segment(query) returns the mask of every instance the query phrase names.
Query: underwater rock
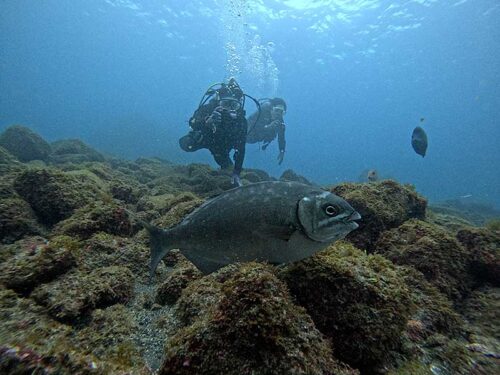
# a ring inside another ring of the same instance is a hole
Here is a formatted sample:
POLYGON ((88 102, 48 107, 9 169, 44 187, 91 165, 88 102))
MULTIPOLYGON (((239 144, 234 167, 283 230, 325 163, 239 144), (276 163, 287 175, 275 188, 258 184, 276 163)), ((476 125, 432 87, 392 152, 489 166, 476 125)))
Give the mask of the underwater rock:
POLYGON ((48 160, 49 155, 51 152, 51 147, 44 139, 30 129, 26 127, 18 125, 14 125, 7 128, 0 136, 0 145, 22 162, 27 162, 33 160, 48 160))
POLYGON ((468 323, 469 341, 465 346, 468 352, 469 360, 465 365, 465 369, 461 373, 474 374, 496 375, 500 366, 500 289, 485 287, 471 293, 471 295, 463 302, 462 311, 468 323))
POLYGON ((427 280, 452 300, 460 299, 469 289, 468 263, 470 258, 469 254, 451 234, 441 227, 419 220, 413 219, 404 223, 397 228, 382 233, 375 245, 375 251, 399 265, 410 265, 423 273, 427 280))
POLYGON ((72 163, 79 163, 95 161, 97 162, 101 162, 105 160, 104 156, 100 153, 80 140, 76 139, 68 139, 66 140, 60 140, 51 143, 52 152, 50 156, 50 161, 55 164, 72 163))
POLYGON ((124 202, 128 204, 135 204, 139 202, 140 197, 146 193, 146 189, 139 186, 139 184, 127 183, 120 180, 113 180, 110 184, 109 189, 111 194, 114 198, 124 202))
POLYGON ((15 196, 8 198, 1 198, 1 191, 0 194, 0 242, 8 243, 13 242, 27 235, 41 234, 42 230, 37 222, 36 217, 29 204, 20 198, 15 196))
POLYGON ((112 305, 118 303, 126 303, 132 295, 134 276, 128 268, 119 266, 112 266, 97 269, 89 273, 79 272, 68 274, 63 277, 48 284, 43 285, 33 291, 32 296, 39 304, 48 308, 48 313, 57 320, 68 322, 73 322, 95 308, 100 308, 112 305))
POLYGON ((367 255, 347 242, 340 241, 312 257, 284 268, 280 276, 287 284, 297 303, 306 308, 318 329, 332 340, 335 357, 362 371, 369 373, 385 364, 391 351, 398 349, 401 336, 412 313, 411 294, 404 280, 396 267, 389 261, 378 255, 367 255))
POLYGON ((461 217, 448 214, 438 213, 433 212, 433 210, 428 208, 426 216, 426 221, 435 224, 439 225, 445 228, 449 231, 455 234, 458 230, 466 228, 473 227, 475 224, 461 217))
POLYGON ((470 333, 469 339, 471 343, 469 350, 477 352, 483 356, 492 359, 489 361, 483 361, 488 365, 494 364, 496 358, 496 365, 500 364, 500 288, 483 287, 472 292, 470 296, 464 301, 461 307, 461 311, 467 320, 470 333))
POLYGON ((202 277, 203 275, 190 261, 182 261, 175 266, 175 267, 163 282, 159 285, 157 292, 155 302, 161 305, 169 304, 170 305, 176 302, 185 288, 192 282, 202 277))
POLYGON ((436 333, 442 334, 451 337, 458 338, 465 334, 464 322, 460 315, 454 310, 454 306, 450 299, 427 280, 421 272, 410 266, 404 266, 399 268, 400 272, 409 288, 411 295, 411 299, 415 310, 409 322, 413 322, 413 327, 408 323, 406 331, 410 340, 416 344, 420 344, 429 337, 436 333), (418 326, 418 333, 415 331, 418 326))
POLYGON ((73 340, 74 344, 78 346, 80 351, 86 355, 92 355, 101 360, 115 364, 119 364, 122 369, 127 370, 126 372, 119 372, 130 374, 133 368, 135 373, 139 373, 141 369, 145 370, 145 363, 130 333, 138 329, 130 313, 122 304, 118 304, 102 309, 97 309, 92 312, 92 316, 88 325, 84 328, 78 331, 73 340))
POLYGON ((293 305, 285 285, 274 276, 269 267, 254 263, 249 263, 243 265, 222 284, 222 296, 216 305, 212 306, 207 313, 196 320, 193 325, 181 329, 167 342, 165 358, 159 373, 163 375, 172 374, 218 374, 222 375, 239 374, 331 374, 340 375, 358 373, 333 359, 329 343, 314 326, 312 321, 302 308, 293 305))
POLYGON ((17 159, 10 153, 4 148, 0 146, 0 164, 13 164, 17 162, 17 159))
POLYGON ((60 275, 65 273, 70 269, 75 266, 76 260, 72 253, 71 249, 59 246, 58 242, 52 243, 50 242, 46 244, 38 244, 34 243, 30 247, 26 247, 12 258, 6 261, 0 265, 0 283, 3 283, 6 287, 23 294, 28 293, 34 288, 41 284, 53 280, 60 275))
POLYGON ((0 373, 5 374, 114 374, 150 374, 143 367, 143 362, 127 335, 126 330, 133 328, 130 322, 130 317, 123 311, 123 307, 115 307, 101 311, 96 311, 90 324, 78 332, 71 327, 48 318, 44 307, 37 305, 29 299, 20 298, 12 291, 0 288, 0 373))
POLYGON ((472 199, 462 199, 452 199, 430 205, 433 212, 445 215, 449 215, 461 218, 471 223, 475 226, 483 226, 490 220, 500 217, 500 211, 491 204, 476 201, 472 199))
POLYGON ((174 204, 164 215, 157 219, 152 222, 153 224, 162 228, 168 228, 176 225, 181 222, 184 217, 193 211, 204 202, 200 199, 194 196, 184 195, 180 194, 179 198, 184 198, 179 200, 174 198, 174 204))
POLYGON ((114 265, 127 267, 136 277, 149 278, 149 262, 150 252, 148 247, 143 243, 139 242, 134 239, 124 238, 101 232, 94 235, 83 243, 83 248, 79 265, 80 269, 90 272, 98 268, 112 266, 114 265))
POLYGON ((58 223, 53 229, 53 234, 62 234, 79 238, 80 239, 85 239, 89 238, 94 234, 98 232, 104 232, 116 235, 129 236, 133 235, 136 231, 132 223, 126 210, 116 204, 97 201, 75 210, 72 216, 58 223))
POLYGON ((410 185, 401 185, 394 181, 390 180, 382 180, 384 181, 363 184, 347 183, 343 183, 333 187, 331 191, 348 201, 360 214, 362 218, 359 222, 359 228, 348 235, 347 239, 357 247, 365 250, 372 251, 375 243, 381 232, 391 228, 395 228, 410 218, 415 218, 424 219, 427 202, 424 198, 417 194, 410 185))
POLYGON ((151 196, 145 196, 140 199, 137 205, 137 211, 143 211, 152 210, 157 211, 160 215, 164 215, 174 207, 180 204, 197 200, 199 201, 200 198, 194 194, 190 192, 184 192, 175 195, 173 194, 166 194, 151 196))
POLYGON ((19 195, 27 201, 44 224, 52 225, 70 216, 76 208, 82 207, 86 204, 95 201, 102 193, 96 186, 95 182, 86 178, 79 178, 76 176, 53 169, 29 169, 19 175, 14 182, 14 186, 19 195))
POLYGON ((311 182, 304 177, 295 173, 292 169, 286 169, 282 174, 279 179, 281 181, 290 181, 297 182, 309 185, 313 185, 311 182))
POLYGON ((458 231, 457 236, 458 241, 471 253, 471 272, 480 284, 487 282, 495 286, 500 286, 500 232, 481 228, 469 228, 458 231))

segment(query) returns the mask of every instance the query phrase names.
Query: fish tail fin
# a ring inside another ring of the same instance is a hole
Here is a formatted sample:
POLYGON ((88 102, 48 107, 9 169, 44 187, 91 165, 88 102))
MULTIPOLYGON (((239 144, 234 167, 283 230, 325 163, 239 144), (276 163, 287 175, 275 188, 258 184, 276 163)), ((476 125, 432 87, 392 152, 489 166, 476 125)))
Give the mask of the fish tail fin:
POLYGON ((150 281, 153 281, 156 269, 161 260, 172 248, 168 235, 169 231, 161 229, 148 223, 145 227, 150 235, 150 281))
POLYGON ((169 241, 170 236, 168 230, 164 230, 153 225, 145 221, 140 218, 134 213, 128 210, 125 210, 149 232, 150 238, 150 281, 152 282, 154 278, 155 272, 158 265, 161 260, 173 247, 171 241, 169 241))

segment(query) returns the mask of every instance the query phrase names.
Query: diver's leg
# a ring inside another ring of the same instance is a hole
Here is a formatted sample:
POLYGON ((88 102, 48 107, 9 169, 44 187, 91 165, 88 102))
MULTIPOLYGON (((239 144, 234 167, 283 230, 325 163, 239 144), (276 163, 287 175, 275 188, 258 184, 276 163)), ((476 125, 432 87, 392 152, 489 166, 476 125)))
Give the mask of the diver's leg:
POLYGON ((222 150, 218 149, 213 149, 215 150, 209 150, 211 151, 215 161, 221 168, 222 169, 227 169, 232 168, 233 164, 229 156, 229 152, 227 151, 222 150))

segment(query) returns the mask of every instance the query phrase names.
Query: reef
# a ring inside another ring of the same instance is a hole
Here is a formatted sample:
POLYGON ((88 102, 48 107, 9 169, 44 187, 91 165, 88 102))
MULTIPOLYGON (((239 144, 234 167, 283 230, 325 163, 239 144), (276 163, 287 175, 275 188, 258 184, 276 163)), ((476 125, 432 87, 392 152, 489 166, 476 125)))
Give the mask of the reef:
POLYGON ((37 134, 30 129, 26 127, 18 125, 14 125, 7 128, 0 136, 0 146, 4 148, 22 162, 26 162, 34 160, 47 160, 51 152, 50 144, 37 134))
POLYGON ((457 238, 468 251, 471 255, 471 271, 478 284, 491 283, 493 286, 500 287, 500 231, 497 231, 485 228, 469 228, 458 231, 457 238))
POLYGON ((160 370, 160 374, 336 374, 353 374, 357 373, 334 359, 329 343, 314 326, 313 322, 303 309, 293 304, 284 284, 277 279, 272 270, 265 266, 249 263, 235 270, 221 285, 221 296, 217 303, 212 305, 189 326, 181 329, 169 340, 166 350, 166 356, 160 370))
MULTIPOLYGON (((50 144, 28 128, 13 126, 2 133, 0 145, 0 373, 79 374, 311 374, 442 374, 496 374, 499 364, 498 300, 499 232, 492 210, 479 218, 480 209, 460 216, 460 209, 426 209, 427 201, 410 186, 387 180, 368 183, 341 183, 331 190, 349 201, 363 216, 359 229, 315 256, 290 265, 276 266, 255 263, 231 264, 210 275, 204 275, 177 250, 169 252, 158 267, 153 283, 149 276, 149 235, 140 222, 145 221, 163 228, 174 226, 208 198, 231 188, 228 171, 215 170, 204 164, 177 165, 159 158, 120 159, 105 155, 79 140, 61 140, 50 144)), ((275 180, 264 171, 248 168, 240 174, 244 184, 275 180)), ((305 178, 288 169, 279 179, 309 183, 305 178)))
POLYGON ((14 182, 14 186, 18 194, 28 202, 41 221, 50 226, 70 216, 74 210, 94 201, 96 196, 99 196, 100 191, 93 181, 83 176, 77 176, 54 169, 43 168, 41 169, 29 169, 18 175, 14 182))
POLYGON ((403 278, 391 262, 378 255, 368 255, 346 242, 338 242, 326 250, 310 258, 287 267, 283 270, 281 276, 300 305, 305 307, 320 331, 332 339, 335 356, 356 368, 368 373, 379 367, 383 367, 391 351, 398 349, 400 339, 413 308, 410 297, 410 292, 403 278))
POLYGON ((420 220, 413 219, 404 223, 397 228, 384 232, 377 241, 375 245, 375 251, 399 265, 410 265, 422 273, 426 278, 430 282, 446 295, 455 300, 460 298, 466 294, 470 285, 470 278, 468 272, 468 267, 470 258, 469 254, 457 240, 443 228, 420 220))
POLYGON ((80 140, 76 139, 70 139, 68 140, 62 140, 54 142, 51 145, 50 161, 55 164, 74 163, 93 162, 91 161, 100 162, 106 161, 103 155, 80 140))
POLYGON ((413 218, 424 219, 425 217, 427 203, 426 199, 417 194, 413 187, 409 185, 401 185, 392 180, 384 180, 379 182, 357 184, 351 183, 344 183, 334 186, 331 191, 345 199, 360 213, 362 218, 359 222, 359 228, 348 235, 347 239, 353 243, 358 248, 372 251, 375 243, 381 233, 386 230, 397 227, 407 220, 413 218))

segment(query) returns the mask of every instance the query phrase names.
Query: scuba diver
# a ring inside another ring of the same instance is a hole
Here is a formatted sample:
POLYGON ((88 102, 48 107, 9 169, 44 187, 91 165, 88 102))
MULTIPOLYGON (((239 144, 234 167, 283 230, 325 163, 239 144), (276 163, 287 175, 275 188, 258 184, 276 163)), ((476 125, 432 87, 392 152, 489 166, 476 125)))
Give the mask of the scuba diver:
POLYGON ((278 165, 281 165, 284 157, 286 141, 285 140, 285 125, 283 117, 286 112, 286 104, 284 100, 280 98, 273 98, 269 99, 260 99, 260 113, 257 112, 252 114, 247 121, 249 125, 246 142, 251 144, 260 142, 264 142, 261 148, 264 151, 277 135, 279 152, 278 157, 278 165))
POLYGON ((241 186, 240 174, 244 160, 247 129, 247 122, 245 116, 245 97, 251 98, 258 105, 257 101, 244 93, 233 77, 226 83, 218 83, 210 86, 203 96, 198 107, 188 122, 191 129, 187 135, 179 139, 179 145, 184 151, 193 152, 203 148, 208 149, 221 169, 229 169, 233 164, 229 156, 231 150, 234 149, 233 157, 234 167, 231 179, 233 185, 241 186))

